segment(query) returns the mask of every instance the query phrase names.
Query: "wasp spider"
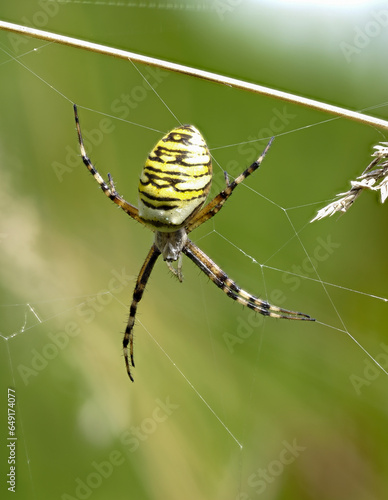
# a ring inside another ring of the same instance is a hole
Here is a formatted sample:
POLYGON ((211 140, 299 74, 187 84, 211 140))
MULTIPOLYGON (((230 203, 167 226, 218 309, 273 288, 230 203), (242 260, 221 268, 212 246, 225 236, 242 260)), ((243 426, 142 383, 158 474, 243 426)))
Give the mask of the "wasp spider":
POLYGON ((200 132, 193 125, 183 125, 172 130, 159 141, 149 155, 141 174, 139 186, 139 209, 130 204, 117 193, 111 176, 108 174, 108 183, 104 181, 87 156, 83 142, 76 105, 74 105, 75 119, 82 160, 105 194, 131 217, 142 224, 148 226, 155 234, 154 242, 139 273, 133 294, 128 321, 123 340, 123 350, 127 373, 132 381, 131 365, 134 368, 133 341, 133 330, 137 308, 152 270, 157 259, 161 255, 171 271, 182 281, 182 253, 192 260, 220 289, 233 299, 265 316, 295 320, 314 320, 306 314, 277 307, 244 291, 215 263, 188 238, 188 233, 215 215, 220 210, 235 188, 259 167, 271 144, 271 140, 260 157, 232 182, 226 181, 226 187, 214 199, 203 206, 211 186, 212 172, 210 153, 200 132), (171 265, 177 260, 177 268, 171 265))

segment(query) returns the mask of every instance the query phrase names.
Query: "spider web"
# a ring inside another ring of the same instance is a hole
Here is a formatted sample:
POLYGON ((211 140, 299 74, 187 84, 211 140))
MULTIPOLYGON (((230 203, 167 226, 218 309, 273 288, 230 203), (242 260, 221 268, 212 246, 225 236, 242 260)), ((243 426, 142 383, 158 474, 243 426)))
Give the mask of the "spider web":
MULTIPOLYGON (((26 151, 22 151, 17 134, 1 134, 2 220, 0 231, 3 292, 1 337, 4 385, 17 390, 18 494, 36 498, 105 498, 108 491, 121 499, 128 477, 138 498, 195 498, 280 498, 282 491, 301 499, 303 488, 318 492, 319 477, 315 468, 327 470, 327 495, 314 498, 333 498, 333 486, 357 499, 364 490, 371 496, 386 486, 377 471, 383 463, 372 435, 365 451, 356 436, 363 428, 386 423, 385 395, 387 370, 384 314, 386 310, 384 236, 377 228, 384 227, 384 210, 368 200, 340 219, 312 224, 308 222, 330 197, 368 162, 372 144, 382 140, 381 132, 275 103, 178 76, 155 73, 136 65, 105 61, 104 72, 125 72, 125 81, 103 98, 93 88, 94 80, 103 76, 96 66, 86 82, 67 84, 64 72, 54 76, 38 57, 54 58, 59 51, 64 54, 66 71, 87 65, 93 57, 34 41, 15 57, 5 36, 2 43, 5 89, 16 76, 20 85, 12 98, 12 91, 4 92, 13 102, 7 113, 7 126, 26 133, 26 151), (120 364, 120 343, 134 280, 153 236, 111 209, 70 151, 77 149, 71 106, 76 97, 91 159, 104 176, 111 171, 119 192, 135 203, 137 185, 125 185, 139 174, 144 157, 162 133, 189 117, 197 121, 211 148, 215 173, 212 195, 221 190, 225 169, 232 179, 265 149, 268 128, 277 137, 259 172, 238 188, 219 215, 194 232, 191 238, 245 289, 281 306, 306 312, 318 319, 314 325, 264 319, 231 302, 188 262, 184 262, 185 284, 177 283, 159 262, 140 305, 135 332, 135 386, 130 385, 120 364), (58 449, 73 456, 59 460, 70 476, 45 482, 44 469, 58 449), (113 94, 118 111, 126 86, 136 90, 127 104, 128 116, 112 113, 113 94), (344 145, 352 133, 360 139, 352 152, 344 145), (262 119, 246 119, 254 106, 261 106, 262 119), (340 477, 328 462, 345 464, 344 476, 340 477), (67 122, 51 135, 47 123, 67 122), (173 485, 171 471, 178 470, 182 479, 173 485), (239 124, 224 128, 220 122, 231 118, 239 124), (345 474, 360 477, 352 488, 345 474), (226 118, 220 106, 227 101, 230 105, 226 118), (55 191, 44 188, 49 175, 55 191), (326 145, 317 145, 316 130, 326 145), (194 94, 200 102, 191 103, 189 96, 194 94), (202 478, 209 469, 213 478, 202 478), (55 102, 56 116, 49 110, 55 102), (82 452, 75 453, 81 440, 82 452), (156 484, 149 485, 150 473, 156 484)), ((225 17, 234 2, 224 2, 225 17)), ((382 113, 386 103, 373 106, 382 113)))

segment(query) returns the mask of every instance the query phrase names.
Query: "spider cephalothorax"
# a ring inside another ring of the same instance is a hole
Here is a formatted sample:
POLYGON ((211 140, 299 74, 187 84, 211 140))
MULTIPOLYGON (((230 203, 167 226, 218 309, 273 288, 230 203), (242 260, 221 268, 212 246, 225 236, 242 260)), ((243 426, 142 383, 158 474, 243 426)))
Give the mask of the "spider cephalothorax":
POLYGON ((87 156, 83 142, 76 105, 74 105, 75 118, 80 148, 83 161, 106 195, 129 215, 139 222, 151 228, 155 234, 154 242, 139 273, 133 294, 129 317, 123 340, 124 357, 128 374, 132 382, 131 364, 134 368, 133 343, 133 330, 137 306, 141 299, 147 282, 157 258, 161 255, 172 272, 182 281, 182 253, 188 257, 222 290, 230 297, 240 303, 264 315, 276 318, 299 320, 314 320, 309 316, 303 313, 292 311, 275 306, 246 292, 225 274, 220 267, 216 264, 188 238, 188 233, 212 217, 220 210, 235 188, 239 184, 259 167, 271 144, 271 140, 260 157, 240 175, 226 186, 215 198, 203 206, 210 189, 212 174, 210 153, 202 136, 196 128, 190 125, 179 126, 163 137, 156 145, 149 155, 141 174, 139 186, 139 209, 129 203, 116 192, 112 178, 108 173, 109 183, 105 182, 87 156), (174 261, 179 261, 176 269, 171 265, 174 261))

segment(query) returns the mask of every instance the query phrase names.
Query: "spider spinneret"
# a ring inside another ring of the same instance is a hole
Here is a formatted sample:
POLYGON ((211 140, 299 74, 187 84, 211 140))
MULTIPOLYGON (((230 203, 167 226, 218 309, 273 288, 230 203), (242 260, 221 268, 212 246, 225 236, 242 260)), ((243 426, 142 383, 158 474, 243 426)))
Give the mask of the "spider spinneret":
POLYGON ((74 114, 82 160, 105 194, 131 217, 142 224, 148 226, 155 234, 154 242, 139 273, 133 294, 128 321, 123 340, 123 352, 128 375, 133 382, 131 367, 134 367, 133 342, 133 329, 138 305, 143 295, 146 284, 158 257, 162 255, 170 270, 182 281, 182 253, 192 260, 224 293, 241 304, 266 316, 285 319, 315 321, 309 315, 277 307, 243 290, 214 262, 188 238, 188 233, 218 213, 235 188, 259 167, 272 142, 272 138, 259 158, 231 183, 225 174, 226 187, 212 200, 204 206, 211 185, 212 175, 211 156, 205 141, 199 131, 193 125, 183 125, 172 130, 161 139, 150 153, 141 173, 139 187, 139 209, 129 203, 117 193, 111 176, 108 174, 109 183, 105 182, 93 165, 86 153, 82 137, 76 105, 74 103, 74 114), (170 263, 178 261, 177 270, 170 263))

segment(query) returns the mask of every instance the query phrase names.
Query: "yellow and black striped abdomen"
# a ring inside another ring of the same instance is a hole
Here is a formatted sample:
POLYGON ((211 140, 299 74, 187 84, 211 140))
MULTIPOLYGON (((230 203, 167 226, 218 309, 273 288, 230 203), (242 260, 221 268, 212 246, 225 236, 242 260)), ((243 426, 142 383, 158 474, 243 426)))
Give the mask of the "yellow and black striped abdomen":
POLYGON ((194 126, 185 125, 174 129, 161 139, 149 155, 140 178, 139 191, 139 216, 148 224, 160 231, 175 231, 184 225, 198 210, 204 202, 210 189, 212 175, 212 171, 210 154, 205 141, 200 133, 194 126))

